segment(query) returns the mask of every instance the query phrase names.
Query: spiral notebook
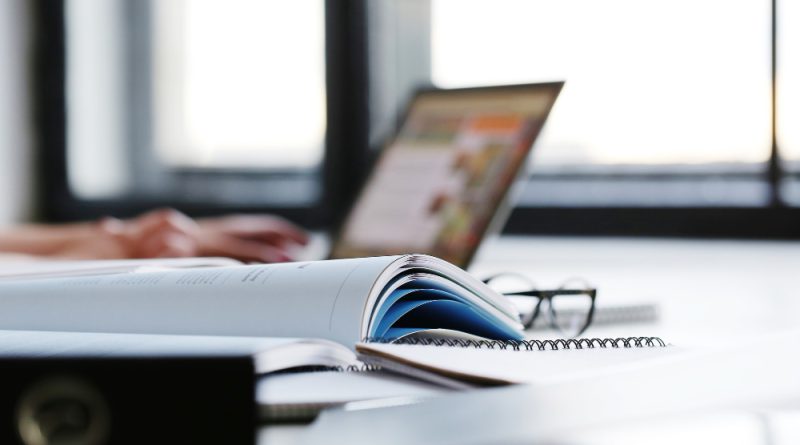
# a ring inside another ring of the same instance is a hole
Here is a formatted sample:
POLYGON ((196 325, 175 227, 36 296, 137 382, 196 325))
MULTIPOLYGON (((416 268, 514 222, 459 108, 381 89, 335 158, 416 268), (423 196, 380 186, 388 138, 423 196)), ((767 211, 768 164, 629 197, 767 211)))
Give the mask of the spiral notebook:
POLYGON ((366 363, 399 373, 454 388, 463 388, 520 383, 549 383, 617 371, 631 367, 650 366, 661 361, 668 361, 687 353, 685 349, 667 344, 658 337, 629 337, 625 338, 598 338, 510 341, 428 338, 411 338, 392 343, 382 342, 361 342, 356 347, 359 358, 366 363))
MULTIPOLYGON (((800 330, 793 326, 764 334, 748 332, 727 339, 720 336, 698 339, 696 346, 681 347, 621 348, 516 352, 494 350, 515 357, 559 360, 564 354, 573 353, 574 362, 565 364, 586 366, 584 379, 565 378, 559 382, 455 393, 431 398, 418 403, 352 404, 348 409, 326 411, 310 428, 303 438, 309 443, 374 443, 378 437, 381 444, 450 444, 458 442, 481 443, 615 443, 676 443, 689 442, 724 443, 705 433, 705 424, 693 422, 690 434, 657 436, 650 427, 651 421, 671 427, 675 425, 674 419, 694 419, 703 412, 720 413, 737 412, 760 413, 782 407, 794 407, 800 399, 800 358, 796 352, 800 343, 800 330), (624 353, 642 360, 604 368, 596 361, 609 354, 619 355, 624 353), (612 430, 604 430, 607 425, 616 425, 612 430), (588 434, 575 435, 582 430, 588 434)), ((429 350, 491 353, 470 348, 430 347, 429 350)), ((749 430, 761 434, 762 417, 756 417, 749 430)))

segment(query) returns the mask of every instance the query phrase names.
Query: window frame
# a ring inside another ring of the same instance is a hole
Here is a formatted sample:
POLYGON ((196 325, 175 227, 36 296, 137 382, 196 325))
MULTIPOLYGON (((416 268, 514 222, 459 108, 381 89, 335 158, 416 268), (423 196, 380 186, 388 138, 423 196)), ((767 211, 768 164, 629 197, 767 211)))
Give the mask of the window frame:
MULTIPOLYGON (((57 222, 93 219, 108 215, 128 217, 153 208, 169 206, 196 216, 211 215, 226 212, 266 212, 281 215, 310 228, 321 229, 336 223, 338 210, 352 201, 368 165, 367 130, 369 126, 365 28, 366 18, 366 0, 345 1, 325 0, 325 13, 327 114, 328 118, 323 162, 318 171, 301 171, 294 169, 278 169, 260 172, 223 169, 176 168, 169 172, 177 178, 204 178, 211 181, 257 181, 260 187, 286 180, 303 181, 321 173, 320 186, 322 193, 316 204, 234 204, 199 200, 187 201, 133 195, 118 199, 83 199, 70 192, 67 168, 66 55, 65 0, 35 0, 33 9, 34 51, 33 60, 35 129, 38 135, 36 172, 39 179, 37 194, 37 218, 44 221, 57 222)), ((147 156, 131 156, 132 163, 148 163, 147 156)))
MULTIPOLYGON (((33 9, 34 49, 33 70, 34 81, 35 123, 38 139, 38 217, 45 221, 67 221, 93 219, 106 215, 130 216, 155 207, 170 206, 196 216, 216 214, 223 212, 268 212, 284 216, 310 228, 335 230, 349 209, 378 150, 371 149, 370 120, 370 54, 368 42, 368 0, 325 0, 327 113, 328 117, 323 164, 320 168, 322 195, 317 205, 244 205, 197 201, 185 202, 138 196, 109 200, 84 200, 70 193, 67 174, 64 4, 66 0, 37 0, 33 9)), ((772 140, 771 155, 762 173, 753 173, 753 177, 765 181, 770 190, 769 204, 761 207, 697 206, 644 207, 630 206, 580 207, 523 205, 513 210, 503 232, 511 234, 698 237, 717 238, 800 239, 800 208, 787 205, 781 195, 781 182, 787 178, 800 179, 800 172, 787 172, 782 168, 776 136, 776 94, 777 48, 776 29, 777 0, 772 0, 771 61, 772 140)), ((234 176, 243 180, 278 181, 290 178, 296 180, 313 173, 296 171, 246 172, 238 170, 205 170, 185 169, 176 173, 213 179, 234 176)), ((654 182, 670 181, 686 175, 666 173, 652 176, 654 182)), ((581 180, 581 175, 553 173, 548 178, 581 180)), ((698 179, 724 177, 724 173, 691 175, 698 179)), ((623 184, 626 178, 610 173, 604 177, 623 184)), ((604 174, 592 173, 593 178, 603 178, 604 174)))

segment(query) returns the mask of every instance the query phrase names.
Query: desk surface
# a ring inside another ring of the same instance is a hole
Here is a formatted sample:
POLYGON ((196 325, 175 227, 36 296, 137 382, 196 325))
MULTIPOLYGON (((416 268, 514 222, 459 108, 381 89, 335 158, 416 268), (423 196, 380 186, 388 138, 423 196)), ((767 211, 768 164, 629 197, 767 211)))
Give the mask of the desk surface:
MULTIPOLYGON (((540 287, 556 286, 566 279, 577 276, 587 279, 599 289, 598 306, 628 303, 655 303, 659 306, 660 319, 654 323, 599 327, 588 330, 586 336, 659 336, 675 344, 692 346, 735 342, 759 334, 781 331, 800 326, 800 299, 798 295, 797 276, 800 271, 800 242, 711 241, 648 239, 503 237, 488 242, 481 250, 471 271, 478 277, 498 272, 517 271, 530 276, 540 287)), ((749 414, 726 413, 689 428, 696 430, 723 424, 714 434, 726 431, 742 443, 761 443, 750 441, 742 442, 743 438, 756 437, 763 439, 762 420, 749 414), (730 429, 731 421, 739 427, 730 429)), ((301 426, 262 427, 259 443, 297 443, 305 428, 301 426)), ((619 443, 642 438, 642 427, 595 435, 591 443, 619 443)))
POLYGON ((531 276, 541 286, 553 286, 570 277, 577 276, 590 280, 599 290, 598 305, 643 302, 654 302, 660 307, 661 317, 657 325, 623 326, 617 329, 587 331, 587 335, 604 335, 616 332, 625 335, 661 335, 675 343, 694 344, 703 339, 716 343, 725 340, 736 341, 747 335, 783 330, 800 325, 800 300, 798 296, 797 275, 800 270, 800 242, 704 241, 683 240, 540 238, 501 238, 486 246, 472 270, 477 275, 516 269, 531 276))

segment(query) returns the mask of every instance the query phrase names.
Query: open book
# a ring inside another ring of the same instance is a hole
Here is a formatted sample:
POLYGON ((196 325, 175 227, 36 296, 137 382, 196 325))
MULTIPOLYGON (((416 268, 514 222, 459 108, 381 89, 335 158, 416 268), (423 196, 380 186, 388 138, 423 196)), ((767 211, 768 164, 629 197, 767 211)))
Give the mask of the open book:
POLYGON ((441 329, 501 340, 521 339, 523 335, 517 309, 503 297, 459 268, 436 258, 424 255, 397 256, 261 265, 253 265, 0 282, 0 329, 125 333, 321 338, 337 342, 351 348, 361 340, 398 338, 421 331, 441 329))
POLYGON ((142 272, 173 269, 208 267, 232 266, 242 263, 233 259, 218 257, 193 257, 189 258, 124 259, 106 260, 45 260, 29 258, 22 260, 17 259, 12 261, 0 259, 0 281, 60 278, 142 272))

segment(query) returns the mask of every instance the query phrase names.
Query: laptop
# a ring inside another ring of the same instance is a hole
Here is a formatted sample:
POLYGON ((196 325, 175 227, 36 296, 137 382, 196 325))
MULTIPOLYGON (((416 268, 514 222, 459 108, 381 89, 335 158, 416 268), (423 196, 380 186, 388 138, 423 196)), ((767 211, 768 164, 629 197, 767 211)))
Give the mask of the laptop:
POLYGON ((528 156, 562 87, 563 82, 457 89, 426 89, 415 92, 396 136, 384 149, 333 243, 330 257, 337 258, 422 253, 436 256, 466 269, 486 235, 502 228, 510 209, 506 202, 511 188, 523 171, 528 156))

